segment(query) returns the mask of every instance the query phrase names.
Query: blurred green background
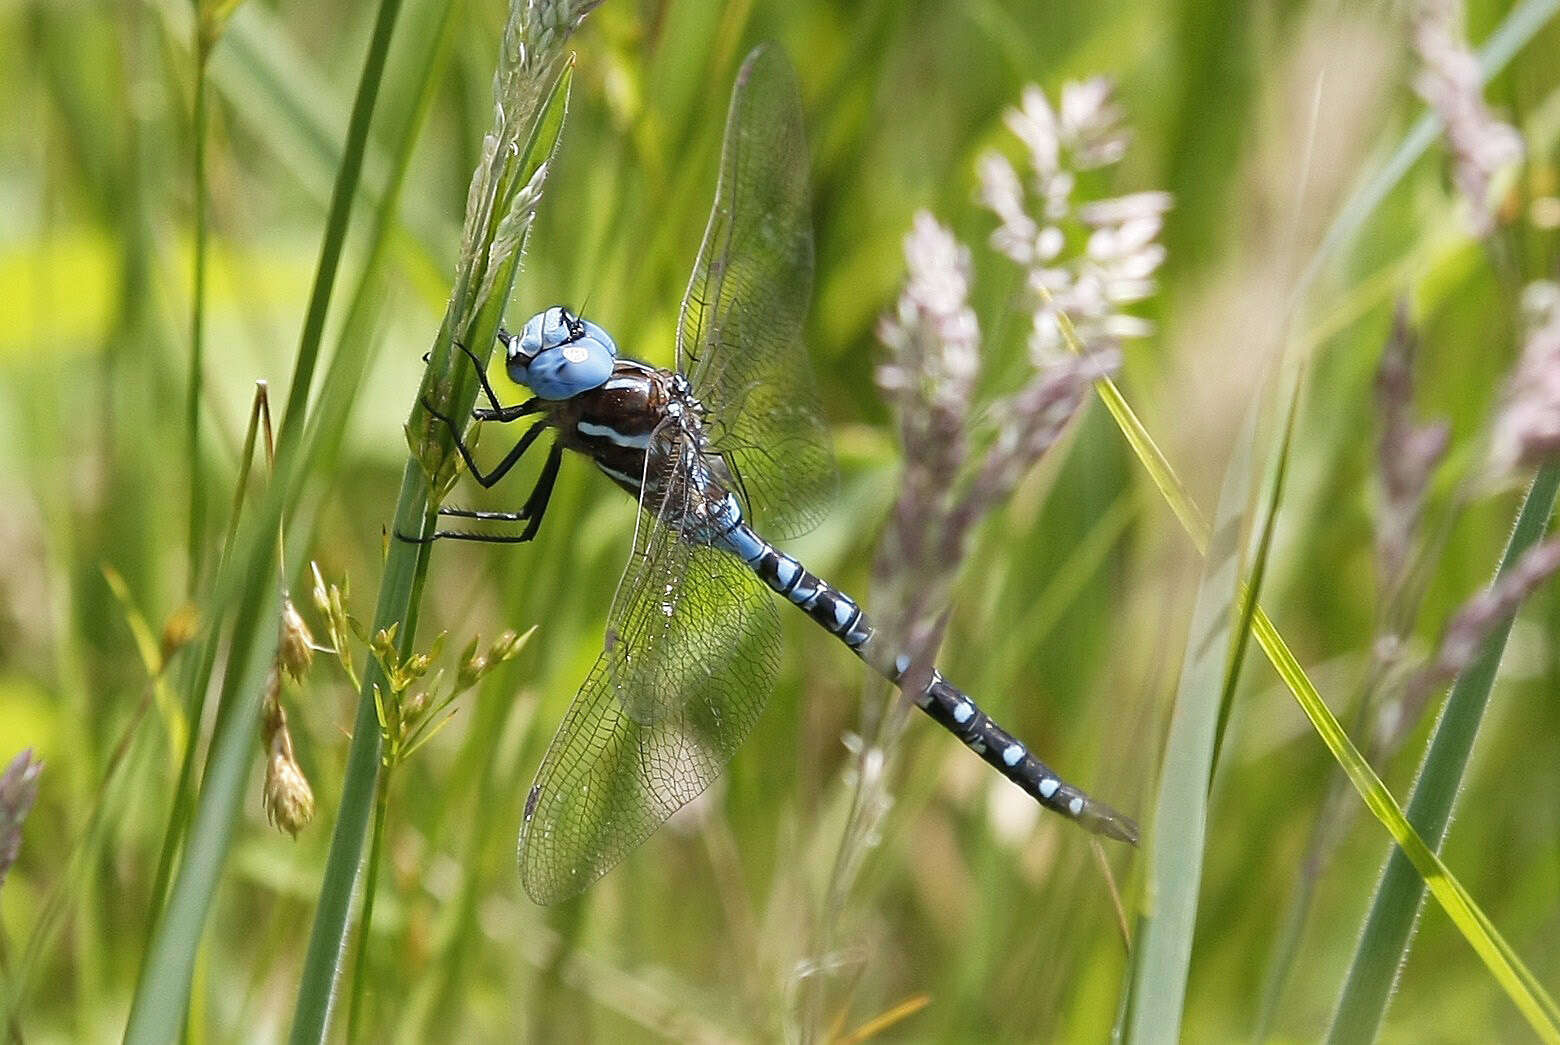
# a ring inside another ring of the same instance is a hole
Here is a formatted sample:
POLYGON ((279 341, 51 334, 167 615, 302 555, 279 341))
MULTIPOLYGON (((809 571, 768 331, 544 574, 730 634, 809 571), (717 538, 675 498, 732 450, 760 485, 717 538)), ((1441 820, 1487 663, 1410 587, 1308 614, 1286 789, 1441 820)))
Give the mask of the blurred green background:
MULTIPOLYGON (((1008 140, 1001 118, 1025 85, 1111 75, 1135 141, 1109 190, 1174 192, 1154 337, 1129 347, 1120 384, 1198 500, 1210 512, 1241 420, 1251 406, 1278 417, 1266 379, 1284 343, 1312 354, 1263 603, 1342 720, 1350 722, 1377 632, 1374 374, 1397 297, 1411 294, 1423 337, 1417 410, 1452 422, 1451 473, 1473 468, 1520 336, 1515 300, 1525 281, 1555 274, 1554 196, 1560 32, 1544 30, 1487 93, 1528 135, 1530 156, 1492 241, 1463 236, 1442 150, 1433 146, 1291 312, 1299 276, 1344 199, 1383 163, 1420 111, 1401 11, 1294 2, 734 2, 608 0, 580 33, 570 118, 508 316, 512 324, 557 301, 584 307, 630 354, 667 364, 679 302, 706 219, 731 78, 752 43, 777 38, 799 68, 812 151, 817 277, 808 341, 842 467, 840 505, 793 553, 871 607, 870 562, 895 486, 897 443, 871 371, 882 356, 873 329, 903 280, 902 238, 916 209, 929 207, 974 247, 988 389, 1011 388, 1025 366, 1015 273, 983 246, 993 221, 973 203, 975 156, 1008 140)), ((526 789, 551 732, 599 649, 606 607, 629 548, 634 507, 582 461, 567 460, 540 539, 524 548, 437 547, 422 616, 424 637, 540 627, 524 653, 463 699, 455 722, 396 776, 369 962, 367 1026, 376 1038, 769 1038, 802 1026, 844 1034, 909 998, 930 1003, 883 1033, 914 1039, 1100 1041, 1113 1023, 1125 955, 1109 893, 1087 835, 1033 809, 939 729, 912 719, 880 842, 843 910, 819 910, 849 798, 843 738, 878 694, 850 654, 798 614, 785 613, 786 657, 768 712, 700 813, 667 827, 577 902, 544 911, 520 890, 513 849, 526 789)), ((115 749, 149 687, 110 568, 155 635, 186 600, 189 460, 183 446, 192 268, 192 10, 176 0, 91 4, 21 0, 0 17, 0 757, 32 745, 45 761, 42 794, 0 901, 8 966, 38 950, 19 1025, 34 1042, 120 1035, 148 935, 149 898, 185 727, 172 703, 157 699, 118 765, 115 749)), ((1201 563, 1096 401, 977 538, 951 616, 940 667, 1074 782, 1147 817, 1201 563)), ((213 543, 226 521, 254 381, 286 389, 351 100, 374 15, 372 6, 246 0, 212 54, 208 151, 211 229, 203 456, 213 543)), ((1326 1028, 1388 841, 1354 796, 1328 804, 1337 767, 1264 661, 1250 662, 1215 782, 1184 1037, 1314 1039, 1326 1028), (1314 881, 1315 896, 1288 962, 1276 956, 1297 895, 1314 881), (1338 825, 1318 867, 1306 866, 1318 817, 1338 825)), ((449 291, 467 184, 485 130, 503 5, 458 0, 451 45, 409 174, 348 439, 289 532, 332 579, 350 578, 354 612, 368 619, 406 447, 401 430, 449 291)), ((356 695, 325 658, 284 700, 320 812, 295 842, 264 823, 258 742, 251 796, 197 965, 190 1039, 268 1039, 286 1034, 340 783, 356 695)), ((1560 982, 1560 596, 1542 590, 1519 620, 1444 858, 1541 980, 1560 982)), ((1386 1027, 1388 1040, 1494 1040, 1527 1034, 1518 1013, 1438 908, 1428 908, 1386 1027)), ((1444 533, 1414 632, 1420 647, 1493 570, 1518 500, 1512 489, 1454 506, 1449 478, 1433 487, 1430 514, 1444 533)), ((406 0, 382 87, 380 117, 407 109, 421 74, 414 61, 445 0, 406 0)), ((394 148, 379 118, 340 285, 356 288, 362 235, 394 148)), ((1379 772, 1403 796, 1429 727, 1427 719, 1379 772)), ((1473 2, 1468 27, 1476 42, 1502 19, 1505 4, 1473 2)), ((452 503, 513 504, 528 487, 520 477, 486 498, 459 493, 452 503)), ((1115 846, 1107 857, 1129 896, 1141 867, 1115 846)), ((339 290, 326 347, 346 307, 339 290)))

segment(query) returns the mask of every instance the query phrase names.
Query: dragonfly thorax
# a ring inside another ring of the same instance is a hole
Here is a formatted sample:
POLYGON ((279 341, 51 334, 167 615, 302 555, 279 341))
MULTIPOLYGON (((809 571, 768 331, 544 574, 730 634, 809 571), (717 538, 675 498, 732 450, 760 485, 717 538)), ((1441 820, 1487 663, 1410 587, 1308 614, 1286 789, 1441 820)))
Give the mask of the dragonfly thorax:
POLYGON ((664 410, 667 417, 682 425, 693 434, 698 445, 702 446, 708 442, 701 429, 706 415, 705 406, 694 394, 691 384, 682 373, 668 370, 666 384, 666 399, 664 410))

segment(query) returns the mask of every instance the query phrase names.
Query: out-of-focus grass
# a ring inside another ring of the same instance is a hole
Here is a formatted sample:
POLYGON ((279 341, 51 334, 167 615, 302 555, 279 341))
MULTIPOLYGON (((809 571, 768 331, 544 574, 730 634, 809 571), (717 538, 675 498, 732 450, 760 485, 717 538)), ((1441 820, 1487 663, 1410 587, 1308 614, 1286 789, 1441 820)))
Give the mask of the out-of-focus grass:
MULTIPOLYGON (((1331 5, 1288 5, 1259 17, 1218 3, 608 4, 581 35, 571 114, 510 321, 556 300, 585 305, 629 353, 667 363, 677 307, 705 220, 730 79, 749 43, 777 37, 799 66, 813 150, 818 279, 809 341, 845 476, 839 511, 792 551, 871 606, 865 566, 892 486, 892 440, 871 377, 874 321, 900 280, 899 240, 915 207, 931 206, 977 244, 989 227, 970 204, 973 160, 1025 83, 1112 73, 1139 138, 1119 189, 1173 186, 1181 193, 1155 339, 1130 351, 1121 384, 1201 503, 1210 505, 1255 379, 1247 345, 1274 332, 1300 263, 1272 227, 1292 228, 1300 252, 1316 244, 1345 191, 1411 124, 1401 27, 1376 9, 1359 22, 1328 21, 1331 5), (1336 133, 1319 136, 1313 191, 1292 214, 1298 134, 1322 69, 1336 133)), ((1099 1039, 1111 1026, 1125 958, 1087 837, 1024 806, 956 743, 922 722, 912 725, 899 801, 832 955, 808 951, 814 906, 844 816, 841 733, 855 726, 861 667, 794 613, 780 688, 704 812, 663 831, 574 905, 543 912, 523 898, 513 857, 524 792, 547 738, 599 648, 606 605, 627 551, 633 508, 580 461, 568 461, 539 541, 522 549, 439 548, 422 619, 457 638, 541 625, 523 657, 494 673, 448 729, 398 775, 369 965, 364 1025, 379 1036, 764 1036, 787 1026, 798 975, 830 976, 846 1031, 923 992, 931 1003, 886 1033, 925 1038, 1099 1039)), ((0 124, 0 539, 0 739, 37 748, 49 768, 0 908, 13 967, 67 865, 65 920, 40 953, 19 1017, 30 1039, 120 1034, 147 938, 151 886, 177 764, 166 719, 148 715, 95 815, 111 753, 149 685, 122 608, 99 568, 111 564, 155 627, 183 601, 186 483, 178 410, 187 377, 190 250, 188 5, 172 1, 97 13, 30 1, 0 12, 5 119, 0 124)), ((1064 773, 1129 810, 1148 810, 1191 611, 1194 552, 1097 406, 978 539, 951 621, 941 666, 1064 773)), ((1412 289, 1426 320, 1420 409, 1451 418, 1458 447, 1475 444, 1513 350, 1515 281, 1554 272, 1556 233, 1518 214, 1501 261, 1452 236, 1441 161, 1434 149, 1374 211, 1370 233, 1315 290, 1296 332, 1323 330, 1292 450, 1292 476, 1264 584, 1264 605, 1325 695, 1352 693, 1370 650, 1373 485, 1370 381, 1395 295, 1412 289)), ((223 519, 252 380, 290 374, 315 250, 373 12, 361 4, 263 8, 243 6, 211 61, 206 431, 210 518, 223 519)), ((357 613, 367 618, 405 447, 399 428, 444 302, 504 8, 469 3, 393 229, 379 338, 336 466, 304 506, 326 574, 351 577, 357 613)), ((1269 672, 1250 659, 1212 799, 1183 1027, 1188 1040, 1236 1036, 1254 1025, 1267 960, 1333 762, 1269 672)), ((295 844, 265 827, 255 770, 195 981, 199 1023, 221 1037, 279 1036, 287 1030, 344 769, 354 695, 321 670, 284 698, 321 813, 295 844)), ((1560 799, 1560 721, 1553 702, 1557 597, 1549 591, 1518 621, 1444 859, 1543 982, 1560 976, 1551 867, 1560 799)), ((1304 1040, 1325 1029, 1378 873, 1384 835, 1359 808, 1318 889, 1272 1030, 1304 1040)), ((1428 912, 1386 1023, 1393 1038, 1515 1036, 1521 1019, 1445 917, 1428 912)), ((1418 632, 1424 637, 1489 574, 1517 503, 1503 493, 1461 516, 1436 567, 1418 632)), ((1550 27, 1493 87, 1496 102, 1542 114, 1558 96, 1550 27)), ((1022 321, 998 322, 1016 290, 994 265, 978 279, 995 383, 1020 365, 1022 321)), ((417 88, 411 43, 397 39, 385 72, 385 106, 417 88)), ((359 208, 374 206, 398 146, 375 129, 359 208)), ((1536 136, 1530 197, 1552 193, 1554 140, 1536 136)), ((1423 744, 1424 730, 1380 774, 1401 796, 1423 744)), ((432 25, 433 0, 406 0, 405 25, 432 25)), ((1499 20, 1500 4, 1473 5, 1475 38, 1499 20)), ((365 244, 349 237, 343 278, 356 281, 365 244)))

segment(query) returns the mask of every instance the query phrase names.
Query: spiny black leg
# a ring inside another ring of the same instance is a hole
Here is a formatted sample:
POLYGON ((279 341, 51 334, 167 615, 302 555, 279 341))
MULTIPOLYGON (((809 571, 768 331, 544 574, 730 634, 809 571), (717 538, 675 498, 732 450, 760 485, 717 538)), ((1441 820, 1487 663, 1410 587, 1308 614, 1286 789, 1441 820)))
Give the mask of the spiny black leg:
POLYGON ((471 509, 452 506, 441 506, 436 510, 439 516, 465 518, 486 521, 521 522, 529 521, 545 510, 552 491, 562 454, 561 447, 554 444, 535 485, 526 503, 520 510, 512 511, 471 509))
POLYGON ((551 448, 535 486, 522 509, 522 514, 528 515, 530 522, 521 537, 522 541, 534 538, 537 533, 550 501, 562 459, 562 448, 556 441, 551 448))
POLYGON ((539 412, 544 408, 546 402, 539 397, 533 397, 524 403, 492 409, 475 408, 472 412, 473 419, 480 421, 494 421, 502 423, 508 423, 525 416, 539 412))
POLYGON ((469 448, 463 440, 462 433, 448 416, 441 413, 425 398, 421 402, 429 414, 444 423, 450 431, 454 445, 464 460, 473 479, 485 488, 490 488, 503 478, 520 459, 546 426, 546 421, 537 423, 528 429, 502 461, 489 472, 483 473, 476 463, 469 448))
POLYGON ((440 539, 461 540, 476 543, 491 543, 512 544, 523 543, 532 539, 532 535, 487 534, 463 531, 437 530, 430 535, 419 537, 407 535, 398 531, 396 533, 397 538, 414 544, 427 544, 440 539))
MULTIPOLYGON (((438 530, 423 536, 415 536, 396 530, 394 535, 402 541, 415 544, 430 544, 440 539, 458 540, 480 543, 523 543, 531 540, 534 535, 529 529, 525 533, 518 535, 477 533, 468 531, 438 530)), ((504 512, 482 512, 470 510, 440 508, 437 513, 442 516, 457 516, 498 521, 521 521, 524 513, 504 512)))
POLYGON ((500 511, 478 510, 455 507, 442 506, 437 509, 438 516, 465 518, 487 521, 516 522, 527 521, 529 517, 524 510, 516 511, 500 511))
POLYGON ((470 541, 474 544, 524 544, 536 535, 528 531, 524 533, 472 533, 465 530, 435 530, 426 537, 407 537, 402 533, 395 533, 403 541, 410 541, 414 544, 430 544, 434 541, 470 541))
MULTIPOLYGON (((538 422, 525 432, 506 456, 487 475, 482 475, 473 470, 472 477, 485 488, 490 488, 498 482, 516 465, 536 439, 547 426, 545 422, 538 422)), ((468 457, 468 468, 471 462, 468 457)))
POLYGON ((482 389, 492 406, 493 410, 501 412, 507 409, 498 399, 488 380, 484 366, 472 350, 459 340, 452 340, 453 344, 465 354, 472 364, 482 389))
POLYGON ((520 535, 496 535, 480 534, 463 531, 436 531, 427 538, 402 538, 423 544, 438 539, 459 539, 479 542, 500 543, 525 543, 535 538, 548 506, 562 459, 562 447, 554 444, 526 504, 518 511, 492 511, 445 507, 438 508, 439 516, 467 518, 484 521, 528 522, 526 529, 520 535))

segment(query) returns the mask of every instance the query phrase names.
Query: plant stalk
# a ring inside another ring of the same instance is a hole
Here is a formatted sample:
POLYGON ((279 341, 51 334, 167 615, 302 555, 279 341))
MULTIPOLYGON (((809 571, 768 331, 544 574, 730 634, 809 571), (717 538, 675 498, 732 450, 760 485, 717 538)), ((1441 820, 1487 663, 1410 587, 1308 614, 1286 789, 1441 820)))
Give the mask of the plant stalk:
POLYGON ((210 46, 203 28, 198 25, 193 111, 194 245, 191 318, 191 352, 186 404, 186 456, 189 469, 188 548, 187 593, 192 598, 199 590, 204 570, 204 537, 206 525, 205 478, 200 446, 200 404, 203 388, 204 326, 208 241, 207 206, 207 139, 208 71, 210 46))
MULTIPOLYGON (((1424 879, 1400 849, 1393 848, 1374 898, 1328 1038, 1333 1043, 1370 1042, 1377 1036, 1391 998, 1392 990, 1409 948, 1426 889, 1424 879)), ((1409 823, 1437 852, 1442 845, 1512 625, 1512 618, 1495 628, 1482 645, 1477 657, 1454 683, 1427 750, 1406 811, 1409 823)), ((1538 473, 1522 506, 1496 576, 1503 574, 1543 535, 1560 491, 1560 464, 1548 464, 1538 473)))
POLYGON ((372 836, 368 860, 363 902, 347 1024, 347 1041, 360 1041, 360 1023, 362 1002, 366 987, 368 956, 371 940, 371 926, 382 854, 383 835, 387 818, 389 785, 392 776, 388 767, 382 767, 378 777, 372 836))

